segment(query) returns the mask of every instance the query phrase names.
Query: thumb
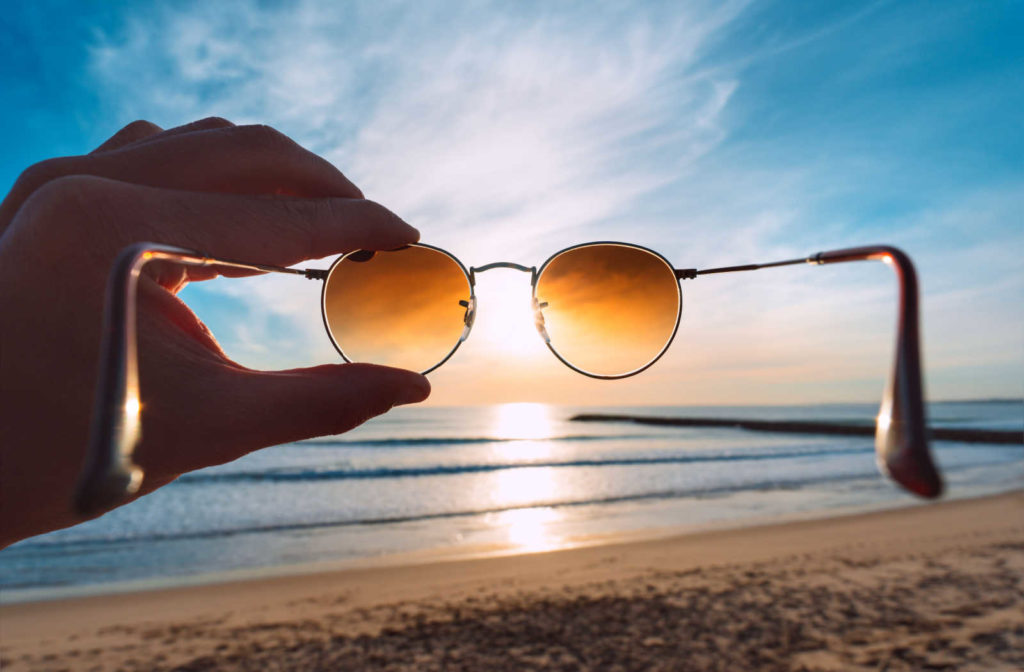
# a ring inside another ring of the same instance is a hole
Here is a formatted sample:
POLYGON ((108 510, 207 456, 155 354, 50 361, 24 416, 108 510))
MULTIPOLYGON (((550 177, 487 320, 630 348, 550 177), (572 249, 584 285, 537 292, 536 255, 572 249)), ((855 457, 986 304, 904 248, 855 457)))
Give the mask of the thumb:
POLYGON ((225 380, 220 399, 230 399, 233 412, 227 415, 236 419, 232 433, 238 444, 228 449, 240 456, 259 448, 325 435, 343 433, 396 406, 424 401, 430 394, 430 384, 424 376, 407 370, 368 364, 339 364, 283 371, 267 372, 237 369, 225 380))

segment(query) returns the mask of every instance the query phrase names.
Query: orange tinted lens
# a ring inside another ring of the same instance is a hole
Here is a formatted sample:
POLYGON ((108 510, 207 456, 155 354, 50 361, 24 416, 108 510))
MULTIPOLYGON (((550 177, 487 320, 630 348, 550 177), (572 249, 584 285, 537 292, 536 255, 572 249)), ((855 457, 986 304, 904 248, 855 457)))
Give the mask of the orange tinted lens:
POLYGON ((431 248, 412 246, 394 251, 352 253, 336 263, 325 282, 323 297, 323 307, 325 323, 335 344, 349 361, 376 363, 424 372, 441 363, 458 344, 464 329, 468 303, 471 297, 469 280, 458 262, 446 253, 431 248))
POLYGON ((543 268, 536 284, 536 296, 552 348, 571 365, 585 372, 601 376, 622 376, 643 368, 659 357, 671 340, 677 327, 681 304, 681 295, 674 271, 662 258, 649 251, 621 244, 594 244, 571 249, 557 255, 543 268))

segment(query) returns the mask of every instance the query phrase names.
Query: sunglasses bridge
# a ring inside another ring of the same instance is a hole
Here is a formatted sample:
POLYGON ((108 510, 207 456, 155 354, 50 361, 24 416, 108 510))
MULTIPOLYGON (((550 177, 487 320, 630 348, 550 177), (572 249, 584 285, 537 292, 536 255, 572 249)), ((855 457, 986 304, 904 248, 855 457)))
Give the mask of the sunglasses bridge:
MULTIPOLYGON (((494 262, 477 267, 469 267, 468 271, 471 289, 476 287, 476 274, 499 268, 514 270, 531 274, 531 286, 535 287, 538 276, 538 269, 534 266, 527 266, 511 262, 494 262)), ((550 338, 547 332, 543 315, 541 310, 548 306, 547 302, 542 303, 533 297, 532 304, 535 327, 546 344, 550 344, 550 338)), ((467 309, 464 318, 465 327, 460 339, 460 343, 467 339, 476 318, 476 299, 474 295, 469 301, 459 301, 460 305, 467 309)))
POLYGON ((494 262, 482 266, 469 268, 469 277, 471 286, 475 286, 476 275, 493 269, 502 268, 516 270, 521 272, 530 273, 532 286, 536 284, 537 276, 537 268, 533 266, 526 266, 510 262, 494 262))

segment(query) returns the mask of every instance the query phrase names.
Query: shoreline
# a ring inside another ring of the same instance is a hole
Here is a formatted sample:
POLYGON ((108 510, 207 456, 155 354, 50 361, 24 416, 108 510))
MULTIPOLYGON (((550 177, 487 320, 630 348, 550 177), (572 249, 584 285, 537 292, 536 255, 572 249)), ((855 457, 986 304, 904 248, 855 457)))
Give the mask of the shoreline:
MULTIPOLYGON (((591 534, 577 539, 562 547, 547 549, 525 549, 510 545, 484 544, 461 547, 433 548, 338 560, 247 568, 160 578, 128 580, 64 586, 49 586, 7 589, 0 591, 0 606, 71 600, 158 591, 167 591, 241 582, 273 580, 279 578, 348 572, 376 568, 414 567, 426 565, 565 552, 581 549, 661 541, 714 532, 731 533, 767 526, 782 525, 799 522, 811 522, 886 511, 893 511, 928 505, 925 501, 908 500, 897 503, 887 502, 877 505, 850 506, 710 522, 591 534)), ((961 502, 1000 494, 944 500, 961 502)))
MULTIPOLYGON (((860 624, 874 657, 882 643, 926 657, 936 644, 920 634, 940 626, 993 642, 990 662, 1024 643, 1024 627, 1018 623, 1024 595, 1019 576, 1024 568, 1024 490, 1005 494, 815 519, 695 532, 683 535, 528 554, 343 569, 108 595, 0 605, 3 669, 53 669, 82 667, 101 669, 169 669, 189 663, 188 669, 258 669, 275 664, 309 665, 309 660, 338 660, 354 666, 365 647, 417 667, 412 650, 428 668, 439 660, 428 642, 446 638, 472 662, 463 670, 486 664, 492 652, 464 638, 490 621, 508 636, 535 638, 520 625, 544 622, 557 629, 585 616, 613 628, 617 610, 627 607, 643 614, 722 589, 722 605, 747 590, 749 600, 764 593, 763 607, 775 614, 788 591, 826 590, 844 596, 850 590, 867 591, 853 602, 862 610, 879 600, 878 625, 860 624), (943 582, 964 588, 954 604, 942 606, 948 595, 930 592, 943 582), (885 625, 885 615, 897 608, 921 628, 885 625), (891 578, 898 575, 897 585, 914 586, 929 598, 892 592, 891 578), (1018 633, 1004 623, 1011 613, 1017 613, 1018 633), (979 616, 947 616, 975 609, 979 616), (916 601, 928 607, 928 613, 914 611, 916 601), (848 586, 842 576, 859 577, 848 586)), ((729 612, 729 618, 767 629, 770 624, 751 606, 729 612)), ((587 647, 574 653, 560 647, 565 633, 548 642, 550 663, 574 655, 588 659, 587 647)), ((662 655, 656 634, 633 642, 631 651, 662 655)), ((808 627, 803 603, 792 605, 794 627, 808 627)), ((863 645, 847 642, 849 669, 855 669, 863 645)), ((835 655, 835 641, 814 635, 830 644, 812 649, 818 657, 835 655)), ((714 650, 728 656, 736 640, 714 650)), ((736 663, 732 669, 777 669, 764 664, 748 668, 736 663)), ((687 622, 699 612, 672 613, 687 622)), ((819 627, 840 626, 832 618, 819 627)), ((972 656, 986 647, 974 643, 972 656)), ((831 608, 827 599, 814 609, 831 608)), ((805 656, 811 649, 785 654, 805 656)))
MULTIPOLYGON (((547 548, 524 547, 510 542, 440 546, 370 555, 358 555, 339 559, 250 567, 170 576, 78 584, 0 589, 0 606, 92 598, 157 591, 168 591, 247 581, 265 581, 282 578, 363 570, 371 568, 415 567, 423 565, 564 552, 580 549, 669 540, 707 533, 737 533, 762 527, 821 521, 949 503, 1006 496, 1019 492, 1024 496, 1024 487, 991 493, 948 495, 937 503, 910 497, 873 502, 848 503, 811 509, 799 509, 782 512, 765 513, 739 518, 713 518, 687 524, 667 524, 622 530, 594 532, 564 538, 559 546, 547 548)), ((756 492, 745 495, 755 497, 764 493, 756 492)))

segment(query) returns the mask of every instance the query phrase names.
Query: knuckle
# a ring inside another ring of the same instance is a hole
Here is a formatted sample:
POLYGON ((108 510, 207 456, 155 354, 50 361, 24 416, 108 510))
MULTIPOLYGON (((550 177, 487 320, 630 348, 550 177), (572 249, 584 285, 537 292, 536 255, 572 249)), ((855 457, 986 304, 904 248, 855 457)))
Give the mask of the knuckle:
POLYGON ((92 185, 93 177, 82 175, 62 175, 49 180, 34 191, 28 203, 37 206, 44 203, 51 207, 65 208, 69 206, 73 208, 84 205, 85 197, 92 185))
POLYGON ((235 127, 234 123, 222 117, 214 115, 216 116, 209 116, 201 119, 194 124, 198 126, 200 125, 204 127, 235 127))
POLYGON ((294 144, 286 135, 268 125, 256 124, 235 127, 234 131, 239 137, 242 143, 264 150, 278 150, 282 148, 289 147, 294 144))
POLYGON ((147 120, 140 119, 131 122, 127 124, 118 132, 119 134, 134 135, 157 133, 162 130, 159 126, 147 120))
POLYGON ((82 237, 83 231, 92 229, 88 221, 96 209, 95 196, 92 192, 91 178, 79 175, 70 175, 56 178, 48 181, 33 192, 21 207, 19 217, 24 224, 24 230, 34 236, 38 244, 47 249, 57 258, 59 250, 67 251, 74 250, 77 255, 90 248, 82 237))
POLYGON ((104 212, 110 208, 109 204, 112 181, 88 175, 64 175, 49 181, 34 192, 24 206, 26 210, 34 215, 33 219, 70 230, 78 230, 76 223, 81 224, 85 220, 103 217, 104 212))
POLYGON ((39 162, 25 169, 16 181, 14 189, 27 196, 45 184, 68 173, 68 158, 54 158, 39 162))
POLYGON ((101 266, 108 264, 123 247, 133 242, 147 239, 149 231, 143 226, 147 218, 138 216, 149 211, 149 204, 140 201, 137 187, 109 179, 88 175, 68 175, 52 180, 36 191, 23 206, 27 216, 27 225, 47 242, 47 249, 53 250, 54 259, 59 261, 63 255, 77 263, 87 259, 101 266))

